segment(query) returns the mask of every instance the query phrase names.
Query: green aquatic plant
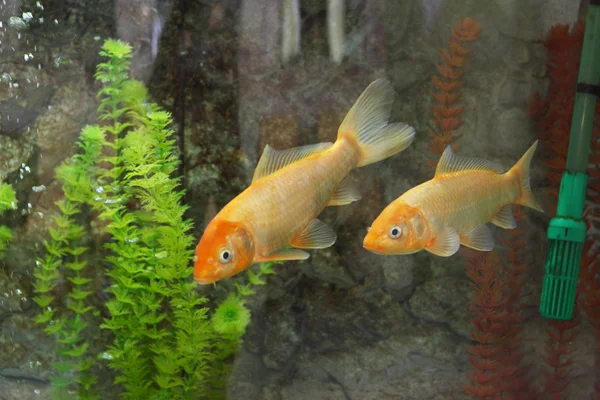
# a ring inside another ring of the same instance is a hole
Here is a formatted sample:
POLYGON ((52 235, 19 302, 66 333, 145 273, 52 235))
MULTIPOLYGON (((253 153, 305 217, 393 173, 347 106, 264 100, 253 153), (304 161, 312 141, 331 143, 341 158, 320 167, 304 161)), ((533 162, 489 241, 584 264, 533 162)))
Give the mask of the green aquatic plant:
POLYGON ((75 392, 80 399, 97 399, 92 387, 96 380, 90 369, 94 363, 88 352, 88 344, 85 340, 83 333, 90 323, 90 315, 95 309, 87 303, 87 299, 91 293, 91 278, 85 276, 84 271, 88 265, 83 255, 90 249, 81 245, 86 230, 75 220, 81 212, 81 207, 89 199, 91 170, 95 169, 94 160, 99 156, 101 141, 98 130, 87 126, 82 133, 79 145, 84 149, 84 153, 73 157, 73 159, 63 163, 56 171, 57 178, 62 185, 66 198, 55 203, 60 212, 54 218, 55 225, 49 228, 50 240, 45 241, 46 257, 36 260, 34 290, 37 294, 33 300, 42 308, 42 313, 36 318, 36 322, 45 325, 45 332, 49 335, 57 338, 59 359, 53 366, 57 374, 50 379, 54 389, 53 399, 70 399, 75 392), (59 301, 54 294, 62 277, 70 283, 70 289, 66 296, 66 309, 57 311, 59 301))
MULTIPOLYGON (((0 216, 7 210, 12 209, 16 209, 16 194, 14 190, 10 184, 0 182, 0 216)), ((7 227, 2 225, 0 228, 0 258, 2 258, 6 249, 7 244, 12 238, 12 233, 11 229, 7 227)))
POLYGON ((262 279, 261 279, 263 275, 271 275, 276 273, 272 270, 274 265, 283 264, 283 261, 274 261, 272 262, 261 263, 259 266, 260 270, 258 273, 254 273, 252 270, 248 270, 248 277, 249 281, 246 285, 242 285, 238 283, 235 284, 236 287, 240 296, 247 296, 255 294, 255 292, 252 288, 253 285, 258 286, 264 285, 267 283, 262 279))
POLYGON ((225 335, 242 336, 250 320, 250 313, 244 306, 243 302, 235 294, 230 294, 228 298, 220 304, 213 315, 211 320, 213 328, 216 332, 225 335))
MULTIPOLYGON (((46 244, 47 257, 38 261, 36 272, 36 302, 43 308, 38 322, 47 324, 46 330, 65 345, 77 345, 82 355, 88 350, 81 343, 83 324, 71 329, 68 343, 55 326, 68 324, 51 306, 60 277, 67 273, 72 286, 69 296, 72 300, 70 321, 83 321, 83 316, 91 310, 84 303, 89 292, 81 288, 90 281, 79 273, 88 265, 83 258, 86 248, 78 245, 85 232, 74 219, 83 207, 90 208, 107 236, 105 261, 110 265, 106 273, 111 283, 107 290, 113 297, 106 303, 107 315, 101 327, 113 333, 113 343, 100 355, 116 373, 115 382, 123 386, 121 397, 127 399, 161 399, 218 398, 227 372, 227 358, 238 349, 250 318, 241 296, 231 296, 210 316, 209 300, 195 291, 190 264, 194 239, 189 233, 193 224, 183 216, 187 206, 182 205, 183 190, 176 175, 179 163, 173 136, 171 115, 149 101, 143 83, 128 79, 131 47, 122 41, 106 40, 100 54, 108 59, 99 65, 95 77, 104 85, 99 92, 98 118, 105 125, 85 127, 78 142, 81 151, 57 170, 57 176, 62 184, 66 199, 57 204, 61 212, 46 244)), ((58 375, 52 382, 56 387, 81 392, 82 378, 71 378, 87 370, 66 361, 57 366, 58 375)), ((76 356, 75 348, 69 348, 63 356, 76 356)))

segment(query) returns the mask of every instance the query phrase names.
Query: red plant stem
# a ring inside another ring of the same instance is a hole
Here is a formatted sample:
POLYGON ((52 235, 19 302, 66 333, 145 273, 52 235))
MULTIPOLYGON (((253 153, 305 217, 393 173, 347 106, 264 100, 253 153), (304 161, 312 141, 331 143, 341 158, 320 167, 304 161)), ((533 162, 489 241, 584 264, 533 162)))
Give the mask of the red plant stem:
MULTIPOLYGON (((460 79, 469 60, 466 56, 472 51, 463 46, 467 43, 478 39, 481 29, 480 24, 474 19, 469 17, 462 20, 453 28, 452 33, 448 40, 449 50, 440 50, 441 63, 435 65, 438 73, 431 78, 436 89, 431 94, 436 104, 432 108, 434 120, 437 131, 431 129, 432 142, 427 148, 439 157, 447 146, 457 140, 460 136, 452 134, 463 124, 460 118, 465 108, 458 103, 461 94, 459 90, 463 84, 460 79)), ((430 165, 435 166, 437 161, 430 161, 430 165)))

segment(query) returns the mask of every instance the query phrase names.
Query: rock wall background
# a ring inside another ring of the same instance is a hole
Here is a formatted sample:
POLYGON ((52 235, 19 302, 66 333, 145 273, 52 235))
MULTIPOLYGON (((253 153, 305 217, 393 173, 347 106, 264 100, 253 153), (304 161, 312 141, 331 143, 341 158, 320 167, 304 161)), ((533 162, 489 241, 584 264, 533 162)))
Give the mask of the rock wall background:
MULTIPOLYGON (((429 130, 432 126, 431 78, 452 27, 463 17, 475 17, 482 27, 480 39, 473 44, 461 100, 465 108, 459 151, 513 165, 535 138, 524 103, 535 92, 544 92, 547 83, 543 37, 555 23, 574 23, 586 9, 577 2, 562 0, 405 0, 348 0, 343 11, 344 37, 343 59, 339 64, 329 56, 326 0, 299 0, 301 29, 300 52, 283 64, 281 43, 283 3, 269 0, 171 1, 152 0, 79 2, 72 0, 38 2, 11 0, 0 6, 0 115, 0 176, 18 187, 20 206, 6 221, 18 235, 0 269, 0 400, 47 398, 51 344, 32 321, 36 310, 31 301, 31 274, 61 189, 54 184, 54 168, 75 151, 74 142, 82 127, 94 119, 96 85, 93 79, 99 45, 109 35, 132 41, 136 52, 132 68, 136 77, 148 83, 155 100, 173 112, 181 139, 190 213, 200 237, 209 205, 222 207, 246 186, 265 144, 280 148, 335 139, 337 127, 354 100, 372 80, 387 75, 398 91, 392 119, 408 122, 417 129, 416 143, 399 155, 351 173, 365 197, 358 204, 325 210, 324 219, 336 227, 339 239, 332 248, 314 252, 304 263, 287 263, 252 300, 253 320, 244 346, 237 358, 228 394, 231 399, 293 400, 298 399, 436 399, 466 398, 462 390, 470 367, 465 346, 471 343, 470 288, 461 256, 443 259, 421 253, 406 257, 382 257, 365 252, 361 244, 367 226, 389 202, 411 187, 432 177, 429 130), (22 28, 8 22, 16 15, 27 26, 22 28), (24 12, 32 12, 33 19, 24 18, 24 12)), ((525 343, 531 375, 538 384, 542 379, 546 322, 537 313, 545 253, 545 228, 550 216, 527 211, 527 247, 531 254, 529 309, 523 311, 525 343)), ((575 362, 567 398, 586 398, 594 380, 593 332, 584 319, 573 347, 575 362)), ((242 275, 205 290, 208 296, 224 296, 236 280, 246 279, 242 275)), ((533 172, 533 186, 542 189, 544 170, 537 166, 533 172)), ((102 302, 101 287, 96 298, 102 302)))

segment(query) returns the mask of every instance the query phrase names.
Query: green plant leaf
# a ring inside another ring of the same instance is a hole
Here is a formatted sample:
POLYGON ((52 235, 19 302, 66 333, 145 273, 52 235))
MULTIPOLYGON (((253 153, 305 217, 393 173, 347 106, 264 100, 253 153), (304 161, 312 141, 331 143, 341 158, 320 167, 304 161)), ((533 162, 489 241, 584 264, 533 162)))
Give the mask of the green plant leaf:
POLYGON ((248 273, 249 282, 255 285, 264 285, 266 282, 260 279, 253 271, 249 270, 248 273))

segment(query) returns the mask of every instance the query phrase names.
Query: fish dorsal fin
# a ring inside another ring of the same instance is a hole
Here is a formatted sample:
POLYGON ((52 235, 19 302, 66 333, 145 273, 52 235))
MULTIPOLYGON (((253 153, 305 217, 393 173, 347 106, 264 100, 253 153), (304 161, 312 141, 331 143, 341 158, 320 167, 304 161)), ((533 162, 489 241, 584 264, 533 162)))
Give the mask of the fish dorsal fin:
POLYGON ((337 236, 333 229, 318 219, 314 219, 309 222, 310 223, 291 240, 290 245, 297 248, 308 249, 320 249, 330 247, 335 243, 337 236))
POLYGON ((316 153, 321 152, 331 147, 332 143, 331 142, 303 146, 282 150, 277 150, 268 145, 266 145, 262 155, 257 165, 252 181, 253 183, 264 177, 268 176, 285 167, 293 163, 316 153))
POLYGON ((335 190, 327 206, 339 206, 346 205, 353 202, 361 199, 362 197, 358 189, 354 184, 349 176, 346 176, 335 190))
POLYGON ((486 225, 482 224, 473 228, 470 232, 465 235, 461 237, 461 244, 470 248, 481 251, 489 251, 493 250, 494 246, 494 240, 491 231, 486 225))
POLYGON ((451 146, 447 146, 440 159, 437 165, 435 176, 436 177, 447 174, 468 170, 493 171, 491 172, 502 173, 506 170, 500 165, 492 161, 474 157, 459 156, 453 152, 451 146))

